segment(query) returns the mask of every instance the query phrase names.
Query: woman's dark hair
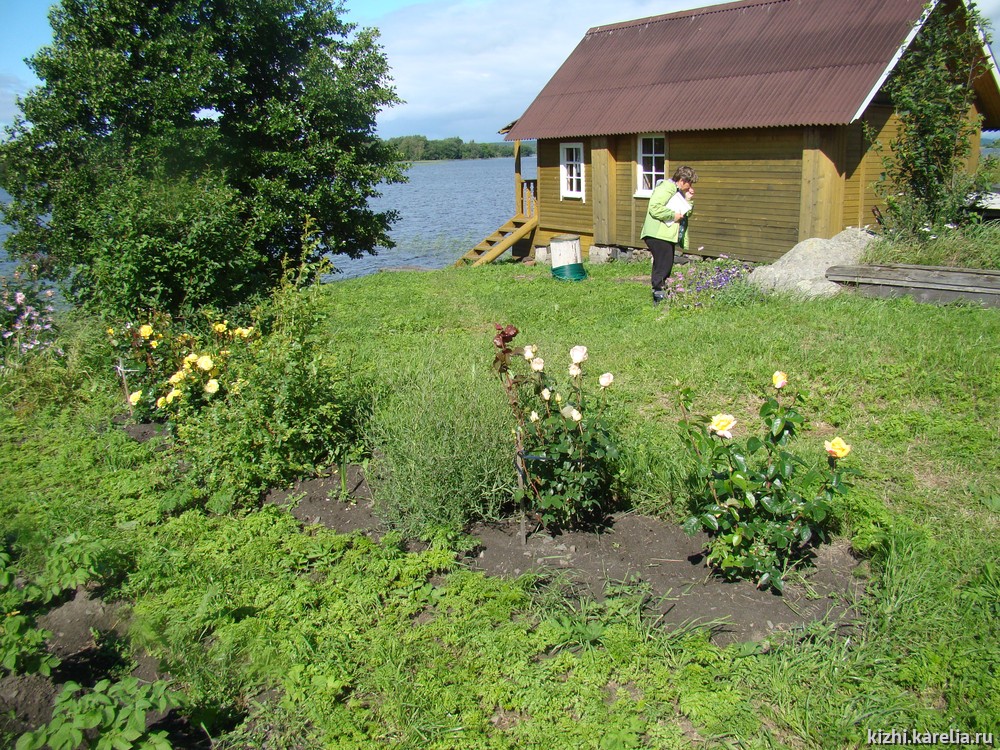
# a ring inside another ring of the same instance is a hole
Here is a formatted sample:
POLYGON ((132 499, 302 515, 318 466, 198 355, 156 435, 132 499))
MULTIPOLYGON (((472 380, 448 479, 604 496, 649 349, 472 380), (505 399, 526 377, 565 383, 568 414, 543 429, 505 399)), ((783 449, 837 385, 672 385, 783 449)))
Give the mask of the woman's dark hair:
POLYGON ((688 166, 682 166, 677 168, 672 177, 672 181, 677 182, 681 180, 685 180, 692 184, 696 183, 698 180, 697 172, 692 168, 688 166))

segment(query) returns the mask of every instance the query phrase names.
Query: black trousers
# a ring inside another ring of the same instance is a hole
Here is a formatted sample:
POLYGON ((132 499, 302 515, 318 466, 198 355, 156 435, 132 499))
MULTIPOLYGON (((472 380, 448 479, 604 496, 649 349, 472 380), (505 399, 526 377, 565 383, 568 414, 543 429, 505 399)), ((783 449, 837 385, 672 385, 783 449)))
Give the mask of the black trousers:
POLYGON ((643 237, 644 241, 652 254, 653 260, 651 279, 653 292, 662 290, 667 278, 670 276, 674 260, 675 244, 676 243, 652 237, 643 237))

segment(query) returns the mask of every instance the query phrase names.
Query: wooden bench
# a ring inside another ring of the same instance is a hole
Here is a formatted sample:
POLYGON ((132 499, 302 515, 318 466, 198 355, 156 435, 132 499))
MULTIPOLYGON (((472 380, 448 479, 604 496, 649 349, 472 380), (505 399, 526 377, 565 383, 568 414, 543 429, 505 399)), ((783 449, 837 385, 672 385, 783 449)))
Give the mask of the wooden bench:
POLYGON ((1000 271, 944 267, 894 264, 890 265, 863 265, 835 266, 828 268, 825 275, 828 280, 841 284, 854 286, 861 295, 879 297, 911 296, 922 302, 944 303, 962 300, 991 307, 1000 307, 1000 271))

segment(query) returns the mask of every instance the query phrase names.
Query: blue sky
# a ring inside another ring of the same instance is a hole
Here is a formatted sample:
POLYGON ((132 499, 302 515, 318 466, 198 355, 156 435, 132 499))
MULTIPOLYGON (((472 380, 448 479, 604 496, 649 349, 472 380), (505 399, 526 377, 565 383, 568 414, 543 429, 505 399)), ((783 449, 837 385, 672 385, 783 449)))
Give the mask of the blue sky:
MULTIPOLYGON (((407 102, 379 116, 379 134, 386 137, 420 133, 434 139, 457 136, 467 141, 498 141, 497 129, 518 118, 591 26, 659 14, 709 4, 710 0, 573 0, 433 0, 425 3, 412 0, 345 0, 348 21, 379 28, 399 96, 407 102)), ((14 98, 38 83, 22 60, 52 40, 47 15, 51 0, 0 0, 0 126, 10 123, 14 113, 14 98)), ((1000 34, 1000 0, 985 0, 977 5, 1000 34)))

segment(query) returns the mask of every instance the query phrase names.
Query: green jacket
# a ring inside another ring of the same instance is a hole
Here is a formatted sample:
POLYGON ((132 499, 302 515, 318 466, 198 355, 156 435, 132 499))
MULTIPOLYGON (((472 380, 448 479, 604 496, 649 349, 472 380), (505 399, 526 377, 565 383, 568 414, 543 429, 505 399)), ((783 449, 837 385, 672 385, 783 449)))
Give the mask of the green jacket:
MULTIPOLYGON (((678 190, 678 185, 671 180, 663 180, 654 189, 650 198, 646 217, 640 234, 641 238, 652 237, 671 242, 678 243, 680 223, 674 221, 674 213, 666 208, 666 204, 678 190)), ((689 232, 685 231, 680 243, 682 249, 687 249, 689 232)))

